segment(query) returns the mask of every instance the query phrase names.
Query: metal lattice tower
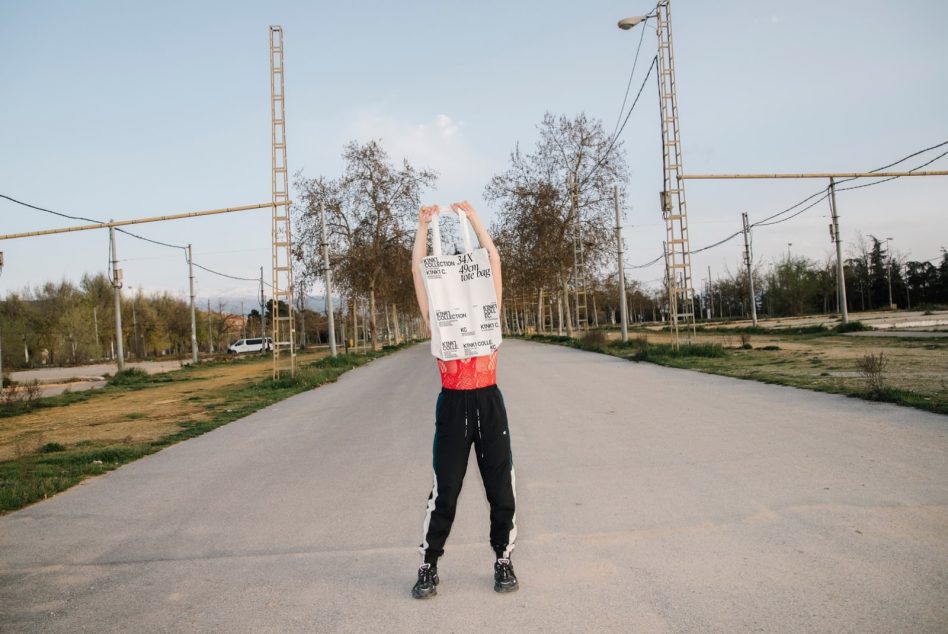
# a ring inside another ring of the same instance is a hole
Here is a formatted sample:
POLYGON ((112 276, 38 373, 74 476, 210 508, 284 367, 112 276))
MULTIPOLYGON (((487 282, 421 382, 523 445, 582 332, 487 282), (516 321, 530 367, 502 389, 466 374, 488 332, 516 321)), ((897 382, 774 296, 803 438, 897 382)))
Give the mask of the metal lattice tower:
POLYGON ((583 237, 581 226, 577 223, 574 235, 573 245, 574 251, 574 300, 576 315, 576 323, 577 329, 589 330, 588 299, 587 292, 588 288, 583 237))
POLYGON ((666 222, 665 254, 669 309, 669 316, 676 346, 678 345, 680 321, 684 321, 690 342, 695 334, 694 291, 692 284, 690 243, 688 233, 687 210, 682 172, 682 157, 669 6, 669 0, 662 0, 657 4, 658 64, 658 74, 663 150, 664 188, 661 197, 662 212, 666 222))
POLYGON ((285 130, 283 32, 281 26, 269 26, 270 44, 272 143, 272 302, 273 374, 275 379, 285 371, 294 377, 296 364, 295 333, 295 317, 293 313, 293 276, 291 262, 291 232, 285 130), (286 314, 281 314, 281 300, 286 310, 286 314))

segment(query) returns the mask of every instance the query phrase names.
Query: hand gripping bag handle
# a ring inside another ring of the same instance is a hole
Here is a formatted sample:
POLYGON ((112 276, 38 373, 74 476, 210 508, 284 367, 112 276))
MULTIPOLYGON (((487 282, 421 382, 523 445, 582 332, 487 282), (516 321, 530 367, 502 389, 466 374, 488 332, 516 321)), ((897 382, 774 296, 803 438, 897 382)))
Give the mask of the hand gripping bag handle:
MULTIPOLYGON (((472 245, 469 227, 469 221, 464 211, 459 209, 457 212, 463 241, 466 253, 472 251, 472 245)), ((442 245, 439 218, 435 217, 431 223, 432 239, 433 255, 438 256, 442 256, 442 245)))

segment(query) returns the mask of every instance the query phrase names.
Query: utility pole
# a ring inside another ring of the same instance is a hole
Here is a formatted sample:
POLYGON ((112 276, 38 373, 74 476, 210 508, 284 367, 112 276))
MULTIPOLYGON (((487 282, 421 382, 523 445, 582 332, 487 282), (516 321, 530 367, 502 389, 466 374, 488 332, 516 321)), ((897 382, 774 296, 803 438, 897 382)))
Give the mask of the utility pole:
POLYGON ((273 378, 278 378, 281 372, 288 372, 291 377, 295 376, 296 362, 294 300, 295 289, 293 279, 291 222, 290 207, 285 204, 289 199, 286 135, 284 44, 282 26, 273 25, 269 27, 270 43, 270 90, 272 145, 272 267, 271 312, 272 332, 273 378), (281 301, 285 303, 286 314, 282 314, 281 301))
POLYGON ((124 371, 125 367, 124 354, 124 348, 121 313, 121 302, 122 270, 118 268, 117 250, 114 225, 109 227, 112 259, 112 281, 114 292, 115 334, 115 338, 117 357, 117 367, 119 372, 124 371))
POLYGON ((263 271, 262 265, 260 268, 260 302, 261 338, 265 337, 266 331, 265 304, 264 284, 263 271))
POLYGON ((616 218, 616 233, 618 257, 618 281, 620 292, 620 308, 621 328, 622 342, 628 341, 628 329, 627 308, 626 291, 624 273, 624 263, 621 219, 620 215, 618 187, 614 185, 614 202, 616 218))
POLYGON ((893 301, 891 277, 891 264, 892 262, 891 253, 889 249, 889 243, 892 239, 891 237, 887 237, 886 240, 887 275, 888 287, 888 293, 890 310, 893 305, 893 301))
POLYGON ((743 231, 745 250, 744 255, 748 278, 752 323, 754 327, 758 326, 756 306, 756 299, 753 276, 753 259, 750 236, 750 229, 747 212, 742 212, 743 231))
POLYGON ((300 326, 301 330, 299 340, 300 349, 304 350, 307 344, 305 320, 306 304, 306 295, 305 290, 301 284, 299 290, 299 300, 300 326))
POLYGON ((829 185, 830 191, 830 201, 832 220, 830 227, 831 235, 836 248, 837 260, 837 270, 838 302, 842 323, 849 323, 844 273, 844 266, 842 256, 842 243, 840 237, 840 233, 836 201, 835 179, 831 176, 829 185))
POLYGON ((96 343, 97 354, 100 358, 102 354, 99 335, 97 315, 97 307, 93 305, 94 329, 96 343))
POLYGON ((711 275, 710 264, 708 267, 708 282, 709 304, 709 314, 708 318, 709 320, 713 318, 713 281, 711 275))
POLYGON ((133 317, 133 348, 135 351, 135 356, 137 360, 141 360, 143 356, 140 343, 140 340, 137 327, 137 313, 136 311, 137 297, 133 297, 132 307, 133 317))
POLYGON ((329 260, 328 241, 324 203, 320 201, 321 233, 323 257, 323 263, 324 277, 326 293, 325 302, 328 324, 328 338, 330 346, 330 352, 333 357, 337 356, 335 335, 334 318, 332 296, 332 283, 331 279, 332 273, 329 260))
POLYGON ((211 307, 210 300, 208 297, 207 302, 207 327, 208 339, 209 353, 213 354, 214 351, 212 335, 211 312, 211 307))
MULTIPOLYGON (((198 354, 196 330, 195 302, 194 279, 192 260, 192 244, 187 244, 187 256, 189 271, 190 303, 191 334, 192 364, 198 364, 198 354)), ((210 326, 209 328, 209 342, 210 340, 210 326)))
MULTIPOLYGON (((3 381, 2 358, 2 335, 0 335, 0 388, 4 387, 3 386, 3 381)), ((0 252, 0 274, 2 274, 3 264, 3 252, 0 252)))

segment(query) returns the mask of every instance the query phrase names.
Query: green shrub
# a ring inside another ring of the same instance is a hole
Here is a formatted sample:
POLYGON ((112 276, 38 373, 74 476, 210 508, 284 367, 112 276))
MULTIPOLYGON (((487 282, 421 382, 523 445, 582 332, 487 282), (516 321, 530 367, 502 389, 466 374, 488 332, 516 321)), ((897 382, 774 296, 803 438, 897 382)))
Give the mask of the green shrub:
POLYGON ((39 450, 39 453, 51 453, 64 451, 66 449, 64 445, 54 442, 44 444, 39 450))
POLYGON ((150 375, 142 369, 134 367, 118 372, 108 380, 107 384, 111 386, 121 386, 140 385, 146 382, 150 379, 150 375))
POLYGON ((873 329, 860 321, 850 321, 852 322, 838 324, 834 329, 835 332, 840 333, 868 331, 873 329))

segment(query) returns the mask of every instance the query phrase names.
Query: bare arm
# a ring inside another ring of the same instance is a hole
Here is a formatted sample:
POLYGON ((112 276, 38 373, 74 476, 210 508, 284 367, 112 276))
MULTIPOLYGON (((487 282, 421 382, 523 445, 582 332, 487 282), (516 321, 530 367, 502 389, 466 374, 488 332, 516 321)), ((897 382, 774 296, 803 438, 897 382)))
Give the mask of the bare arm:
POLYGON ((502 304, 502 281, 501 262, 499 254, 486 228, 477 212, 469 202, 465 201, 458 203, 451 204, 452 209, 456 211, 459 209, 464 211, 474 231, 480 245, 487 250, 489 260, 491 267, 499 311, 502 304))
POLYGON ((419 225, 416 232, 412 255, 412 273, 417 303, 428 334, 430 334, 429 313, 429 305, 422 272, 422 260, 427 256, 427 239, 428 225, 438 210, 437 206, 421 207, 419 215, 419 225))

